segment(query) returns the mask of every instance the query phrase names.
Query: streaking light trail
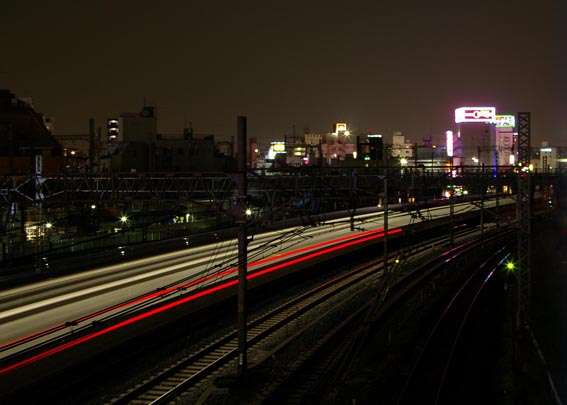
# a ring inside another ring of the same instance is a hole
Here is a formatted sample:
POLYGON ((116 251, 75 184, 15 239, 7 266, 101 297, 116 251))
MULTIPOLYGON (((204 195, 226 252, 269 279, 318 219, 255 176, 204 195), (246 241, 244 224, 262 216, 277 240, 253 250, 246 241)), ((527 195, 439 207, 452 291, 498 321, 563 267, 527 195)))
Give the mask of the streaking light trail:
MULTIPOLYGON (((160 299, 167 295, 218 279, 237 273, 237 266, 232 268, 209 275, 192 281, 188 283, 176 285, 148 293, 103 309, 85 316, 20 338, 4 344, 0 346, 0 352, 17 345, 31 341, 68 328, 70 325, 77 326, 92 319, 117 310, 135 306, 141 303, 146 303, 154 299, 160 299)), ((320 243, 261 259, 248 264, 247 268, 251 269, 264 264, 286 257, 299 254, 311 250, 361 237, 362 236, 375 234, 383 232, 383 228, 371 230, 326 241, 320 243)))
MULTIPOLYGON (((238 279, 233 279, 216 285, 137 315, 115 324, 63 344, 0 369, 0 376, 16 369, 29 365, 78 345, 92 340, 121 328, 163 312, 214 293, 237 285, 238 279)), ((251 263, 247 268, 252 268, 279 259, 332 244, 333 246, 257 271, 248 274, 247 279, 250 280, 275 271, 361 243, 384 237, 384 228, 377 230, 369 231, 324 242, 251 263), (345 242, 338 245, 337 242, 345 242)), ((206 279, 208 280, 236 273, 236 267, 231 269, 203 278, 181 286, 172 287, 168 289, 146 295, 135 300, 137 302, 154 298, 166 294, 184 287, 192 286, 206 279)), ((111 308, 120 308, 121 305, 126 306, 132 305, 133 300, 123 304, 119 304, 111 308)), ((400 233, 402 229, 389 230, 388 235, 400 233)), ((91 318, 92 314, 80 319, 80 321, 91 318)), ((48 330, 58 330, 61 326, 48 330)), ((13 342, 3 346, 4 347, 13 344, 13 342)), ((106 309, 98 313, 105 313, 106 309)))

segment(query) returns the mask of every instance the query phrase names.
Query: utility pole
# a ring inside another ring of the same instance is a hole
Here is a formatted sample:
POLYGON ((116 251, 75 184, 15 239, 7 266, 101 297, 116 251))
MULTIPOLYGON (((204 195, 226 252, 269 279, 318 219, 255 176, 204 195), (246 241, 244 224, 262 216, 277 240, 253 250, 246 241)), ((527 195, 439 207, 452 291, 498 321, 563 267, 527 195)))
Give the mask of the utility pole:
POLYGON ((485 166, 483 162, 482 166, 482 170, 480 174, 481 178, 480 179, 480 184, 481 190, 480 188, 481 196, 480 217, 480 228, 481 238, 484 234, 484 208, 485 188, 484 184, 485 166))
POLYGON ((94 120, 92 117, 89 121, 89 153, 88 174, 92 175, 94 171, 95 161, 95 129, 94 120))
POLYGON ((383 249, 383 274, 385 278, 388 273, 388 225, 389 227, 388 220, 388 197, 387 182, 387 178, 385 174, 384 179, 384 204, 383 202, 384 212, 383 216, 384 218, 384 226, 383 249))
POLYGON ((350 230, 353 231, 355 230, 355 216, 358 200, 357 202, 356 181, 356 176, 357 174, 356 169, 351 169, 351 174, 349 184, 349 195, 348 208, 350 215, 350 230))
POLYGON ((383 201, 383 217, 384 225, 383 248, 383 267, 382 271, 384 283, 383 285, 383 289, 380 293, 382 294, 382 298, 384 301, 389 290, 390 279, 388 263, 388 226, 389 228, 388 219, 388 195, 387 182, 388 168, 386 156, 387 153, 385 148, 383 149, 384 157, 384 171, 383 182, 384 186, 383 201))
POLYGON ((242 376, 246 372, 247 364, 247 307, 246 303, 247 285, 247 222, 246 213, 247 179, 247 124, 246 117, 238 116, 237 118, 238 140, 238 170, 241 176, 238 186, 237 207, 237 224, 239 224, 238 235, 238 375, 242 376))
POLYGON ((450 179, 449 183, 450 187, 449 191, 450 211, 450 246, 454 246, 455 241, 454 236, 454 192, 453 169, 453 155, 450 158, 450 179))

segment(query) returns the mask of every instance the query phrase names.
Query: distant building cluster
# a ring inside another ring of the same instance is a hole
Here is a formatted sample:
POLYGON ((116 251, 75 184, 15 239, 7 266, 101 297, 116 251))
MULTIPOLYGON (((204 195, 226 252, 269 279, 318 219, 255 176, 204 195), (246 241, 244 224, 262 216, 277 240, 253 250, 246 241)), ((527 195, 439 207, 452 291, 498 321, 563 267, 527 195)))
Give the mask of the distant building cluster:
POLYGON ((219 172, 235 170, 235 162, 231 145, 226 142, 216 142, 213 135, 194 134, 192 127, 184 128, 183 132, 178 134, 162 134, 157 131, 157 119, 154 107, 144 106, 139 113, 122 113, 119 118, 107 120, 106 137, 100 127, 95 135, 94 120, 90 122, 89 133, 72 135, 57 135, 54 128, 53 121, 35 110, 30 99, 20 98, 8 90, 0 90, 0 173, 4 174, 67 175, 85 173, 140 173, 163 172, 219 172))
MULTIPOLYGON (((442 142, 434 143, 431 136, 425 136, 418 142, 414 142, 406 137, 401 131, 394 131, 391 144, 384 143, 384 135, 369 132, 356 134, 352 134, 345 123, 336 123, 331 132, 321 134, 305 131, 303 136, 286 136, 282 141, 272 141, 267 147, 259 148, 253 139, 250 165, 255 168, 277 168, 307 166, 336 167, 381 167, 385 165, 392 166, 396 161, 401 167, 439 170, 444 167, 447 172, 458 173, 459 168, 477 169, 509 170, 516 164, 518 151, 517 138, 513 115, 502 115, 483 121, 457 122, 456 131, 447 130, 442 138, 442 142), (263 154, 260 150, 267 150, 263 154)), ((532 169, 554 171, 567 169, 567 159, 562 158, 562 149, 558 147, 551 147, 545 141, 539 149, 532 148, 532 169)))
POLYGON ((131 173, 162 172, 220 172, 234 170, 234 161, 231 148, 216 142, 213 135, 194 135, 192 127, 184 128, 182 134, 163 134, 157 132, 157 119, 154 107, 144 106, 140 113, 124 113, 117 119, 107 119, 107 145, 100 157, 99 166, 101 172, 127 172, 131 173))
MULTIPOLYGON (((90 121, 88 134, 58 135, 54 128, 54 120, 36 112, 30 99, 21 98, 7 90, 0 91, 0 174, 66 175, 78 173, 126 173, 227 172, 236 170, 236 153, 231 142, 216 142, 213 134, 195 134, 191 124, 178 134, 165 134, 158 132, 156 108, 152 106, 144 106, 139 113, 123 113, 107 120, 104 135, 99 127, 95 134, 94 120, 90 121)), ((409 167, 453 170, 459 167, 475 167, 512 168, 517 162, 517 135, 514 115, 496 115, 494 107, 462 107, 455 111, 456 128, 446 131, 435 143, 429 134, 416 142, 409 139, 399 130, 391 134, 392 143, 386 143, 383 134, 372 131, 353 133, 346 122, 334 123, 331 131, 320 133, 305 129, 301 135, 287 135, 269 142, 258 142, 256 137, 249 137, 249 168, 265 169, 309 166, 326 167, 380 167, 394 163, 409 167)), ((562 171, 567 168, 566 152, 545 142, 538 148, 532 148, 531 160, 534 170, 562 171)))

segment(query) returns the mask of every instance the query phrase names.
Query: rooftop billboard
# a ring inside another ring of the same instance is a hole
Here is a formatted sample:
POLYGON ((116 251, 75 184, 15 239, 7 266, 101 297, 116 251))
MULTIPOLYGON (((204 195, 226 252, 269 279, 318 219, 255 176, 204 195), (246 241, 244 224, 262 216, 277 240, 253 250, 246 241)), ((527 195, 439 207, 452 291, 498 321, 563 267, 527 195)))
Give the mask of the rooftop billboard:
POLYGON ((495 111, 495 107, 463 107, 455 109, 455 123, 468 122, 489 122, 494 121, 496 116, 495 111))

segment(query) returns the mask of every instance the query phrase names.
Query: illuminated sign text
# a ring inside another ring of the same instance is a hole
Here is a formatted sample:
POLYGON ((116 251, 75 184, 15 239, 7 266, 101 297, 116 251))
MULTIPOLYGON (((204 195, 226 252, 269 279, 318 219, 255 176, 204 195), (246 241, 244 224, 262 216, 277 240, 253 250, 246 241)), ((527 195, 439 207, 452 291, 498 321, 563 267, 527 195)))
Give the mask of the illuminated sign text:
POLYGON ((497 128, 511 128, 515 127, 515 116, 513 115, 496 115, 493 123, 495 124, 497 128))
POLYGON ((491 122, 495 120, 495 107, 462 107, 455 110, 455 123, 468 122, 491 122))

